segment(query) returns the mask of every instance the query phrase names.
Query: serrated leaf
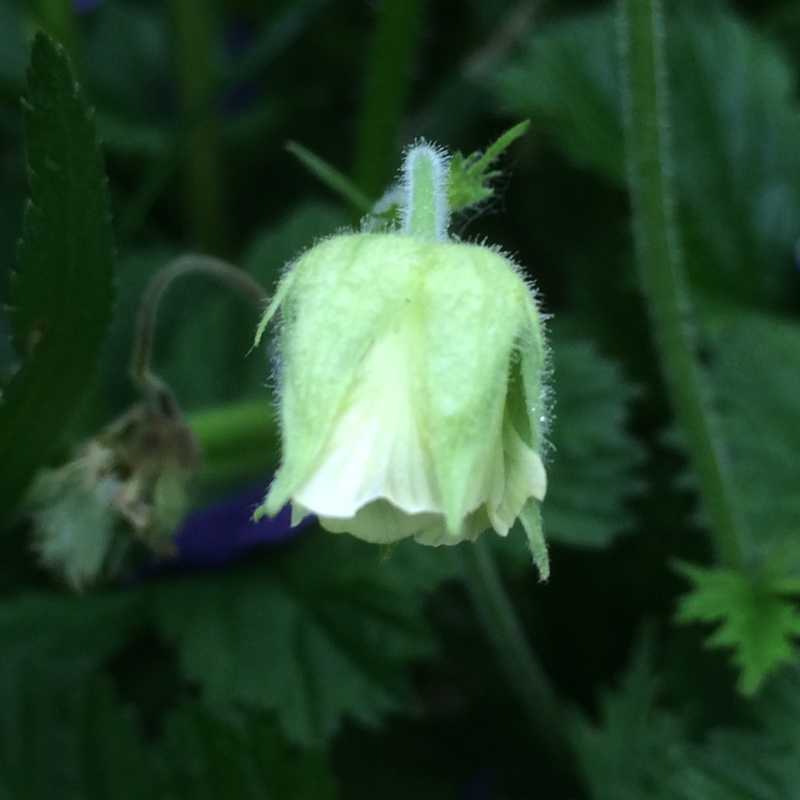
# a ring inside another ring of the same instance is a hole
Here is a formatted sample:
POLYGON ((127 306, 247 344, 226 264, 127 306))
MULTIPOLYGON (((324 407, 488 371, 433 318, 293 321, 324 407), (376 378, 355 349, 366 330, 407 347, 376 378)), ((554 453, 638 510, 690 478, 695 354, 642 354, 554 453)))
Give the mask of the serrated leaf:
POLYGON ((800 613, 791 599, 769 582, 757 582, 747 576, 731 570, 703 568, 682 564, 678 570, 694 584, 692 592, 682 598, 677 618, 680 622, 698 622, 715 623, 718 627, 707 639, 708 646, 733 648, 733 662, 740 670, 739 688, 742 693, 750 695, 757 691, 766 677, 782 665, 793 662, 797 658, 796 637, 800 636, 800 613))
POLYGON ((548 462, 548 494, 542 506, 545 533, 550 539, 581 546, 598 547, 606 546, 629 526, 630 516, 624 501, 641 488, 636 472, 643 459, 643 449, 625 429, 629 404, 635 392, 614 362, 602 356, 590 342, 561 332, 556 327, 551 342, 553 369, 553 393, 556 399, 555 416, 550 435, 552 447, 548 462))
POLYGON ((72 75, 64 51, 44 34, 38 34, 33 44, 24 117, 31 195, 24 219, 19 272, 14 276, 12 320, 17 348, 23 363, 4 390, 0 407, 0 462, 4 470, 0 479, 0 517, 10 514, 34 473, 52 453, 82 397, 93 374, 110 316, 113 293, 113 248, 105 174, 89 108, 72 75))
MULTIPOLYGON (((673 130, 675 186, 687 266, 695 284, 712 297, 733 297, 747 304, 783 299, 781 293, 786 279, 785 266, 800 231, 800 121, 794 97, 792 71, 776 47, 729 12, 695 9, 690 13, 672 16, 666 30, 673 130)), ((625 169, 614 13, 604 11, 549 26, 531 39, 525 53, 500 69, 494 85, 502 104, 512 113, 525 115, 546 129, 576 162, 598 171, 615 184, 625 185, 625 169)))
POLYGON ((596 169, 615 182, 623 183, 625 179, 621 97, 618 78, 617 36, 611 12, 603 11, 551 25, 530 39, 523 54, 503 66, 497 73, 494 84, 501 105, 510 113, 531 116, 532 124, 543 126, 578 163, 596 169))
POLYGON ((582 718, 577 719, 574 728, 578 758, 594 800, 659 800, 670 796, 666 789, 666 778, 669 773, 681 732, 678 720, 658 708, 658 699, 661 692, 660 682, 653 672, 647 647, 640 643, 618 687, 604 694, 601 705, 601 723, 594 724, 582 718))
POLYGON ((760 571, 775 577, 800 576, 800 461, 797 456, 800 451, 800 325, 740 311, 719 325, 711 340, 713 347, 709 370, 732 471, 738 491, 738 501, 748 523, 748 539, 744 544, 749 558, 760 571))
POLYGON ((152 797, 152 788, 144 752, 133 720, 117 703, 109 686, 100 676, 76 675, 61 670, 57 662, 32 661, 16 651, 4 650, 0 658, 0 797, 4 800, 51 800, 55 798, 74 798, 78 800, 146 800, 152 797))
POLYGON ((332 800, 336 796, 335 785, 319 753, 297 751, 282 739, 275 723, 260 716, 236 717, 226 720, 216 716, 197 703, 184 707, 169 720, 161 754, 167 796, 173 800, 280 800, 332 800))
POLYGON ((673 27, 670 50, 675 128, 675 163, 682 209, 681 222, 687 244, 687 263, 695 284, 711 294, 728 294, 745 303, 770 299, 781 301, 786 281, 785 269, 800 231, 800 159, 797 146, 800 130, 793 71, 778 47, 730 13, 686 15, 673 27))
POLYGON ((319 744, 333 734, 346 716, 374 724, 388 712, 408 707, 410 692, 406 671, 409 663, 431 652, 432 640, 418 609, 421 598, 419 578, 403 561, 396 563, 391 555, 382 561, 378 550, 351 537, 309 534, 289 551, 270 561, 227 573, 191 576, 158 588, 155 610, 162 633, 179 648, 181 664, 187 677, 200 683, 209 700, 248 704, 275 712, 284 730, 294 742, 319 744))
POLYGON ((680 768, 675 771, 671 784, 678 799, 686 800, 795 800, 800 782, 800 669, 796 662, 792 667, 781 671, 779 675, 769 681, 752 706, 761 723, 757 728, 731 728, 713 731, 704 745, 686 749, 680 768))
POLYGON ((757 731, 739 730, 715 731, 704 746, 687 752, 670 782, 675 800, 775 800, 794 800, 800 775, 798 753, 788 753, 782 743, 771 736, 757 731))

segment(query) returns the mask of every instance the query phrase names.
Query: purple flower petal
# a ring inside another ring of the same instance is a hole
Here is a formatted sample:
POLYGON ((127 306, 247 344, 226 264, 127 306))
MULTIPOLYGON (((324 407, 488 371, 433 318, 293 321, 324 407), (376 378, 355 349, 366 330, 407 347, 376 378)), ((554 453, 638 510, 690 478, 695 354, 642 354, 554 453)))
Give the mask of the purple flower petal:
POLYGON ((252 514, 263 499, 264 490, 262 484, 235 496, 200 510, 189 516, 175 538, 179 562, 185 565, 206 567, 223 565, 258 547, 282 543, 294 537, 308 525, 307 521, 294 528, 290 526, 291 514, 289 507, 284 508, 276 518, 263 518, 257 522, 252 522, 252 514))

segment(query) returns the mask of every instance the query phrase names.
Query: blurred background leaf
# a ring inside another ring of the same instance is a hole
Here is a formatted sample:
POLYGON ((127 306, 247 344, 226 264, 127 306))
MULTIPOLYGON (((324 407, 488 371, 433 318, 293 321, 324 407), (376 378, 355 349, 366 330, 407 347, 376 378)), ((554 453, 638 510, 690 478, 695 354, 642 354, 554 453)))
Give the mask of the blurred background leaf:
POLYGON ((407 667, 433 651, 432 633, 418 612, 422 598, 420 580, 432 587, 415 554, 409 561, 389 556, 383 561, 378 550, 354 539, 328 535, 309 536, 283 553, 229 573, 187 577, 160 587, 155 598, 158 623, 165 636, 177 646, 186 676, 201 685, 209 703, 247 703, 276 713, 283 729, 293 742, 321 745, 335 733, 346 716, 375 726, 388 711, 410 710, 412 697, 407 667))
POLYGON ((0 409, 0 457, 3 473, 0 483, 0 516, 9 516, 34 473, 52 453, 89 385, 112 311, 114 257, 106 179, 90 110, 73 78, 64 51, 45 35, 38 35, 33 46, 26 105, 26 148, 31 186, 20 250, 20 268, 14 277, 14 303, 10 315, 17 352, 23 363, 4 389, 0 409))

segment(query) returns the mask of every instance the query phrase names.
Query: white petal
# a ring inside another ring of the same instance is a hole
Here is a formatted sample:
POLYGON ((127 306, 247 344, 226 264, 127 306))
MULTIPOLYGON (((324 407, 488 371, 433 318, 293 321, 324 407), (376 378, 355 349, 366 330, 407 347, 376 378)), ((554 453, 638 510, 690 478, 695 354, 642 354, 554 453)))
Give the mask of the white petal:
POLYGON ((349 394, 349 402, 336 423, 316 469, 294 492, 294 500, 321 517, 342 518, 354 517, 359 509, 377 499, 385 499, 407 514, 436 513, 441 512, 442 504, 430 453, 425 443, 421 417, 414 399, 419 397, 419 390, 414 384, 411 353, 415 346, 412 327, 407 320, 397 327, 380 336, 365 359, 349 394))
POLYGON ((504 473, 502 492, 493 494, 487 506, 487 511, 493 528, 501 535, 505 535, 520 513, 525 503, 532 497, 540 501, 544 499, 547 486, 547 478, 545 468, 539 454, 531 449, 520 437, 510 420, 506 419, 504 423, 503 439, 504 473))
POLYGON ((320 523, 326 530, 336 533, 348 533, 368 542, 382 544, 392 543, 411 536, 417 537, 432 529, 440 527, 444 533, 444 519, 441 514, 427 513, 409 514, 397 508, 387 501, 380 499, 361 507, 353 517, 345 519, 332 517, 320 517, 320 523))

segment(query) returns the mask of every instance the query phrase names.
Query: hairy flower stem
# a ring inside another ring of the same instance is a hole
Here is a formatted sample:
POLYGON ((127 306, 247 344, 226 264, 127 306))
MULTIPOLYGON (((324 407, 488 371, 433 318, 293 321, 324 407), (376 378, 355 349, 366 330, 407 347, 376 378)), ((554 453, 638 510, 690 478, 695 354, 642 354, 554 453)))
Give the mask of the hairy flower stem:
POLYGON ((666 63, 664 51, 664 26, 661 0, 617 0, 622 60, 622 89, 626 106, 625 127, 630 190, 633 201, 634 231, 642 290, 648 304, 652 328, 661 353, 662 365, 675 407, 687 435, 690 453, 711 518, 712 533, 719 559, 729 567, 744 571, 746 564, 744 549, 744 521, 738 508, 732 479, 708 394, 705 377, 697 361, 690 321, 688 294, 683 273, 682 257, 672 197, 666 63))
POLYGON ((447 199, 448 159, 434 148, 424 143, 414 147, 406 153, 403 166, 403 188, 404 194, 401 210, 404 233, 433 241, 445 241, 449 222, 449 211, 447 199))
POLYGON ((564 713, 547 676, 537 661, 526 640, 524 633, 496 568, 491 551, 485 539, 479 537, 473 544, 465 543, 453 548, 483 628, 508 679, 517 694, 534 727, 541 737, 541 746, 548 749, 555 765, 565 776, 576 775, 572 767, 573 755, 564 713))
POLYGON ((207 274, 228 285, 254 303, 261 312, 266 306, 268 295, 260 284, 240 269, 222 260, 207 256, 193 254, 179 257, 163 266, 151 279, 140 301, 136 333, 131 361, 130 374, 134 382, 146 396, 153 398, 163 395, 165 388, 162 382, 150 372, 150 368, 157 311, 166 289, 178 278, 191 273, 207 274))

